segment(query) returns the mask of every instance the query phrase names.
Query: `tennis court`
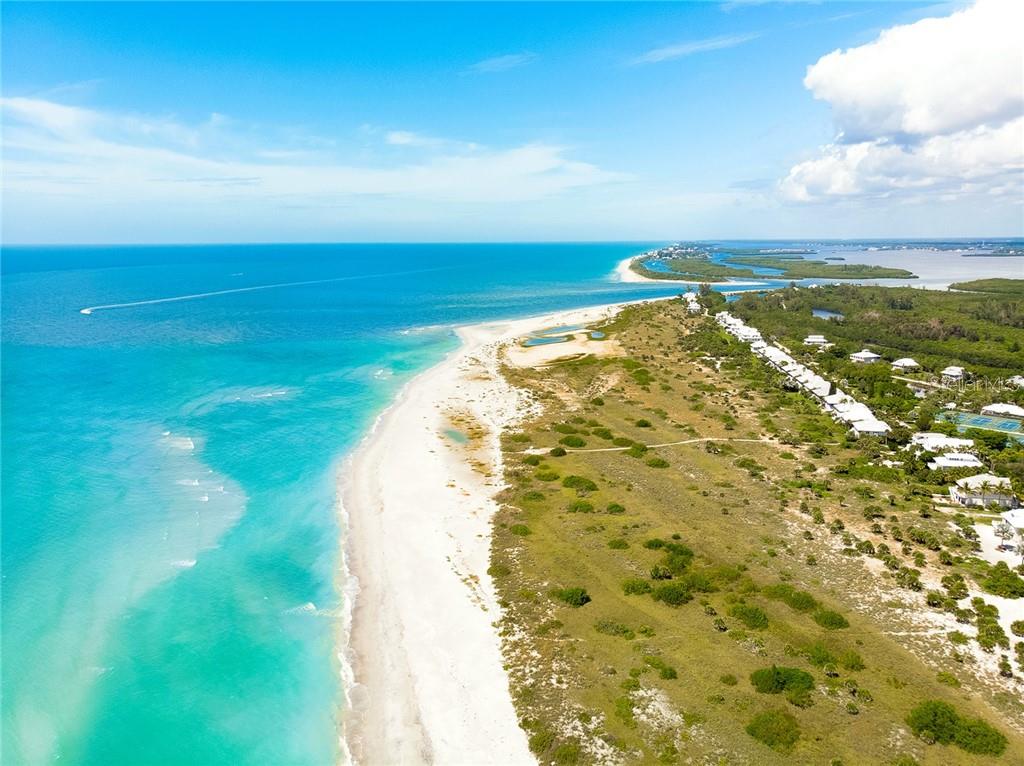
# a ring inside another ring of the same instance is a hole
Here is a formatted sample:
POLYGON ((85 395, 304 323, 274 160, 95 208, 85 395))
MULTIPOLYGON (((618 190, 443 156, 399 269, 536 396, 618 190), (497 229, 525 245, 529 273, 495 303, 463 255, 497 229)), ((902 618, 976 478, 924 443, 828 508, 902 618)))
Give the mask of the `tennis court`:
POLYGON ((1007 434, 1024 442, 1024 421, 1003 417, 961 412, 954 412, 942 413, 943 418, 957 424, 961 430, 972 428, 995 431, 1007 434))

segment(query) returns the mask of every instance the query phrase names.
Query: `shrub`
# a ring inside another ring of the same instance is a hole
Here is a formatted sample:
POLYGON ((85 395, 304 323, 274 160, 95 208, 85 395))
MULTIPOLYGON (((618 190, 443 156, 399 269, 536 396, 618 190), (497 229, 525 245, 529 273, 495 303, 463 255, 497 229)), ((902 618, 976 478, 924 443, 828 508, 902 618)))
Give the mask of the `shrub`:
POLYGON ((652 426, 651 422, 645 419, 638 419, 635 423, 636 426, 642 428, 651 428, 652 426))
POLYGON ((653 590, 653 596, 654 600, 663 602, 670 606, 678 606, 688 602, 692 599, 692 593, 688 587, 679 583, 669 583, 659 586, 653 590))
POLYGON ((677 679, 677 673, 675 669, 664 662, 664 660, 656 656, 645 656, 643 659, 645 664, 659 671, 660 678, 667 680, 677 679))
POLYGON ((646 460, 646 465, 653 468, 664 468, 669 467, 669 462, 659 457, 654 457, 646 460))
POLYGON ((555 749, 553 754, 555 766, 573 766, 579 762, 581 751, 579 744, 574 742, 560 745, 555 749))
POLYGON ((603 398, 599 397, 595 397, 590 400, 590 403, 596 406, 603 406, 605 403, 603 398))
POLYGON ((769 598, 782 601, 793 610, 800 612, 810 612, 818 607, 818 602, 811 594, 798 590, 784 582, 764 588, 762 594, 769 598))
POLYGON ((800 730, 795 718, 787 712, 776 709, 770 709, 755 716, 746 727, 746 732, 752 737, 776 751, 784 753, 790 752, 800 736, 800 730))
POLYGON ((606 635, 621 637, 632 641, 635 637, 635 632, 625 625, 611 620, 600 620, 595 623, 594 627, 597 632, 606 635))
POLYGON ((542 730, 530 736, 528 743, 530 751, 536 755, 541 755, 553 744, 555 737, 554 733, 548 730, 542 730))
POLYGON ((611 441, 615 446, 622 447, 629 447, 634 444, 633 440, 626 437, 616 437, 611 441))
POLYGON ((638 578, 626 579, 622 584, 622 588, 625 595, 640 595, 649 593, 653 590, 651 584, 646 580, 638 578))
POLYGON ((567 447, 574 448, 580 448, 586 446, 586 441, 581 437, 577 435, 569 435, 560 439, 559 443, 567 447))
POLYGON ((1024 579, 1011 570, 1005 561, 1000 561, 991 568, 988 575, 981 583, 983 588, 994 595, 1010 598, 1017 598, 1024 597, 1024 579))
POLYGON ((549 451, 549 455, 553 457, 561 457, 566 456, 567 452, 564 447, 558 446, 549 451))
POLYGON ((520 536, 526 536, 531 534, 531 530, 527 525, 523 524, 514 524, 509 528, 511 533, 520 536))
POLYGON ((537 455, 529 455, 523 458, 523 462, 528 465, 535 467, 541 463, 541 458, 537 455))
POLYGON ((1015 636, 1024 637, 1024 620, 1017 620, 1012 622, 1010 627, 1012 632, 1015 636))
POLYGON ((600 427, 592 429, 592 434, 602 439, 610 441, 614 438, 612 432, 607 428, 603 427, 600 427))
POLYGON ((666 544, 664 540, 659 538, 652 538, 644 542, 644 547, 648 549, 658 549, 663 548, 666 544))
POLYGON ((735 675, 730 674, 727 674, 720 676, 719 681, 723 684, 729 686, 733 686, 737 685, 738 681, 735 675))
POLYGON ((610 549, 623 550, 629 548, 629 543, 625 539, 621 538, 616 538, 609 541, 607 545, 610 549))
POLYGON ((824 609, 819 609, 813 616, 815 622, 825 629, 830 630, 843 629, 849 627, 849 624, 845 617, 835 611, 824 609))
POLYGON ((647 447, 641 444, 634 443, 623 453, 633 458, 642 458, 644 454, 648 451, 647 447))
POLYGON ((487 570, 488 575, 495 578, 506 576, 511 573, 511 569, 506 565, 499 563, 494 563, 487 570))
POLYGON ((745 604, 737 604, 730 609, 730 615, 740 620, 747 628, 760 630, 767 627, 768 623, 768 618, 765 612, 758 607, 745 604))
POLYGON ((575 608, 579 608, 590 602, 591 598, 585 589, 580 587, 571 587, 573 588, 556 589, 552 591, 552 595, 559 600, 575 608))
POLYGON ((842 653, 839 658, 839 664, 845 669, 851 671, 859 671, 865 669, 865 665, 860 655, 856 651, 848 650, 842 653))
POLYGON ((606 512, 610 514, 621 514, 625 512, 625 507, 618 503, 613 502, 608 504, 606 508, 606 512))
POLYGON ((545 499, 543 492, 535 490, 532 490, 525 493, 522 498, 525 501, 541 501, 545 499))
POLYGON ((597 485, 591 480, 584 477, 573 475, 565 477, 562 481, 562 486, 584 492, 597 490, 597 485))
POLYGON ((534 475, 536 479, 547 482, 559 480, 560 476, 557 472, 550 470, 539 470, 534 475))
POLYGON ((968 752, 977 754, 998 755, 1004 751, 1008 740, 1001 733, 980 719, 963 719, 952 706, 942 701, 930 700, 920 704, 911 711, 906 720, 907 724, 916 735, 928 743, 954 744, 968 752))
POLYGON ((567 507, 568 512, 573 513, 590 513, 594 511, 594 507, 593 504, 584 500, 576 500, 567 507))
POLYGON ((814 686, 814 680, 810 673, 796 668, 772 666, 760 669, 751 674, 750 679, 753 686, 759 693, 774 694, 796 690, 811 690, 814 686))
POLYGON ((837 660, 821 642, 816 642, 805 649, 802 653, 807 660, 813 665, 817 667, 822 667, 836 664, 837 660))

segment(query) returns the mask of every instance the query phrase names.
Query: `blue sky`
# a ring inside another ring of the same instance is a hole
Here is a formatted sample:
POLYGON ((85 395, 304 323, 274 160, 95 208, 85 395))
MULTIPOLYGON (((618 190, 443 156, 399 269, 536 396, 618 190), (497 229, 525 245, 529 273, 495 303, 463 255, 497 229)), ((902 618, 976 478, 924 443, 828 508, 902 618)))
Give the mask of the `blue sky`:
MULTIPOLYGON (((992 157, 981 187, 960 146, 980 129, 1000 147, 1013 143, 1022 106, 1012 93, 995 95, 967 126, 943 121, 908 130, 906 121, 954 93, 921 94, 913 72, 972 71, 970 62, 914 60, 932 55, 932 36, 1003 26, 1016 11, 998 0, 985 5, 896 3, 418 4, 5 3, 3 11, 4 235, 5 242, 82 242, 639 239, 736 237, 1020 235, 1023 229, 1018 155, 992 157), (895 26, 911 40, 890 51, 875 42, 895 26), (837 49, 853 53, 823 62, 809 86, 809 68, 837 49), (862 74, 881 71, 879 87, 865 93, 862 74), (947 163, 937 170, 933 154, 955 144, 947 163), (888 94, 903 72, 909 84, 888 94)), ((1003 89, 1019 88, 1011 69, 1020 67, 1019 46, 987 53, 1011 74, 1003 89)), ((978 78, 992 78, 991 62, 978 61, 978 78)))

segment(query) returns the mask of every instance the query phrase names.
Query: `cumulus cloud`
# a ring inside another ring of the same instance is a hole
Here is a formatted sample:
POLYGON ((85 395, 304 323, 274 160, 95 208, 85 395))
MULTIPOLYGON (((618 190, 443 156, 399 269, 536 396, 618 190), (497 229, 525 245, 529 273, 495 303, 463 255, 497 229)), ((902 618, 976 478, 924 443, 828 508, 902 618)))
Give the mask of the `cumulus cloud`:
POLYGON ((947 195, 1021 193, 1024 170, 1024 55, 1019 36, 1024 24, 1024 4, 1015 0, 978 0, 974 5, 942 18, 930 18, 888 29, 872 42, 849 50, 830 53, 808 68, 804 84, 816 97, 830 103, 838 133, 836 141, 822 148, 817 156, 795 165, 779 184, 784 197, 800 201, 863 196, 919 195, 940 192, 947 195))

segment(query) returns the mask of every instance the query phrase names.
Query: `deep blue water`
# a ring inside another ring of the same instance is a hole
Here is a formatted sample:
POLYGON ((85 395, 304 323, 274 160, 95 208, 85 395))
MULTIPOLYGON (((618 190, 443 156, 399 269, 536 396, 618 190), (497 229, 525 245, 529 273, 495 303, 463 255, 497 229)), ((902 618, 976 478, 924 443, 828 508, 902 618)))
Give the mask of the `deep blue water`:
POLYGON ((341 601, 336 486, 338 464, 405 381, 456 346, 451 325, 681 291, 678 285, 624 285, 607 279, 617 261, 649 248, 649 244, 606 244, 4 248, 3 253, 2 441, 3 671, 2 763, 7 764, 329 764, 338 758, 338 710, 342 703, 337 634, 341 601), (82 313, 80 308, 315 280, 331 281, 82 313))

